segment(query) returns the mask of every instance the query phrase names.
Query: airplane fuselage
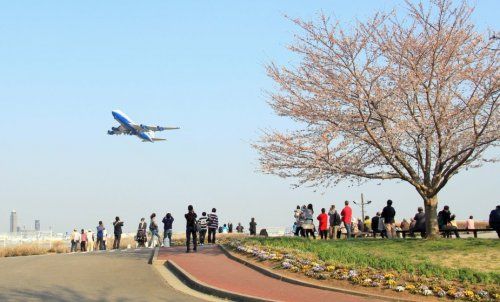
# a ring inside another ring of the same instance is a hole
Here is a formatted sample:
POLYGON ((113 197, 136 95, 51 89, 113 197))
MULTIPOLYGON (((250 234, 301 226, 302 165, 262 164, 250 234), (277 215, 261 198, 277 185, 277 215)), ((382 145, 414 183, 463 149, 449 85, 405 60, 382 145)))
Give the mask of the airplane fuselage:
POLYGON ((136 130, 136 128, 137 124, 130 119, 126 114, 118 110, 114 110, 113 109, 112 114, 115 120, 122 126, 129 131, 131 135, 134 135, 145 141, 153 142, 153 138, 151 134, 150 134, 146 131, 140 131, 136 130))

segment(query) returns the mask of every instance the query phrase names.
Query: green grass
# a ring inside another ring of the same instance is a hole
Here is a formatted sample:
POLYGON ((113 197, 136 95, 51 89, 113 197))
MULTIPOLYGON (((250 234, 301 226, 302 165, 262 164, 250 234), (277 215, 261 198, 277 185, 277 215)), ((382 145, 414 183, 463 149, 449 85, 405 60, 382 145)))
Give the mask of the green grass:
POLYGON ((244 239, 247 243, 282 249, 289 249, 314 255, 324 261, 336 265, 341 265, 353 268, 364 268, 368 267, 401 273, 417 274, 429 277, 436 277, 474 284, 480 283, 487 284, 500 284, 500 240, 490 239, 432 240, 380 240, 366 239, 362 240, 312 241, 299 238, 280 237, 282 238, 254 238, 244 239))

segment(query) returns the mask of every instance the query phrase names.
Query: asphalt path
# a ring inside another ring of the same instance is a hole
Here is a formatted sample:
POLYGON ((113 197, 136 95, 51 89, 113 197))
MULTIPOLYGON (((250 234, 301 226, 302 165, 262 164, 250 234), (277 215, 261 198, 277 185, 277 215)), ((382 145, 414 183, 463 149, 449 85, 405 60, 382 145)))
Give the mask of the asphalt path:
POLYGON ((0 258, 0 301, 180 301, 203 301, 177 291, 164 282, 160 276, 148 262, 152 252, 150 249, 133 249, 120 251, 66 254, 0 258))

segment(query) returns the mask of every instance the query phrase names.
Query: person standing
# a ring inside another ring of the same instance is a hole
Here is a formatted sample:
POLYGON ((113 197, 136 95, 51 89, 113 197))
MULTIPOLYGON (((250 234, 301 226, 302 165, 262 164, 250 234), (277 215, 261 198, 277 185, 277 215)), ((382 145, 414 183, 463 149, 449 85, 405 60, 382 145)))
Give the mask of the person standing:
POLYGON ((233 226, 232 222, 229 222, 228 225, 228 232, 231 233, 233 232, 233 226))
POLYGON ((106 250, 107 248, 106 241, 107 243, 108 234, 107 230, 104 226, 103 233, 103 250, 106 250))
POLYGON ((303 213, 299 205, 297 205, 295 212, 294 210, 295 226, 295 230, 294 235, 297 236, 302 233, 303 213))
POLYGON ((87 250, 87 235, 84 229, 81 230, 80 239, 81 237, 80 245, 80 249, 82 252, 86 252, 87 250))
POLYGON ((208 223, 208 218, 206 212, 202 212, 202 217, 200 217, 198 221, 199 235, 199 242, 202 247, 204 244, 207 231, 208 223))
POLYGON ((310 234, 314 239, 316 239, 315 234, 315 227, 313 217, 314 213, 313 206, 312 204, 309 204, 304 212, 304 220, 303 227, 305 234, 305 235, 308 239, 310 234))
POLYGON ((218 217, 216 213, 216 208, 213 208, 212 211, 213 212, 208 215, 208 243, 215 244, 216 240, 216 235, 218 227, 218 217))
POLYGON ((98 225, 96 228, 96 249, 101 250, 105 249, 104 248, 104 238, 103 240, 104 234, 104 227, 102 221, 99 221, 98 225))
POLYGON ((188 205, 188 213, 185 214, 186 224, 186 252, 189 253, 190 251, 190 245, 191 237, 192 235, 193 247, 193 251, 196 252, 197 250, 197 227, 196 222, 197 214, 195 213, 192 205, 188 205))
POLYGON ((141 218, 140 223, 139 223, 136 236, 137 244, 138 247, 146 247, 147 237, 147 223, 145 222, 145 218, 141 218))
POLYGON ((497 205, 495 209, 490 212, 489 219, 489 226, 497 232, 498 238, 500 238, 500 205, 497 205))
POLYGON ((387 202, 387 206, 383 208, 383 210, 381 216, 384 220, 384 224, 386 232, 387 232, 387 236, 389 239, 396 238, 395 219, 396 210, 392 207, 393 202, 389 199, 387 202))
MULTIPOLYGON (((468 231, 471 230, 475 230, 475 222, 473 216, 469 216, 469 218, 466 222, 466 228, 468 231)), ((469 232, 466 233, 469 234, 469 232)))
POLYGON ((151 236, 150 240, 148 244, 149 248, 153 248, 160 244, 159 230, 158 225, 156 221, 156 214, 154 213, 153 212, 150 216, 150 223, 149 228, 151 232, 151 236))
POLYGON ((377 233, 379 233, 379 226, 380 212, 377 212, 375 216, 371 218, 371 227, 373 234, 373 238, 376 238, 377 233))
POLYGON ((350 206, 349 207, 349 202, 347 199, 345 202, 345 206, 341 212, 342 220, 342 221, 344 224, 346 231, 346 235, 347 239, 350 239, 352 235, 352 227, 351 223, 352 215, 352 210, 350 206))
POLYGON ((330 225, 329 230, 329 238, 332 239, 336 240, 338 231, 339 231, 342 220, 335 207, 335 205, 331 205, 328 215, 329 217, 329 221, 330 225))
POLYGON ((113 249, 119 249, 120 245, 121 238, 122 232, 122 226, 125 224, 121 221, 120 220, 119 216, 115 217, 115 221, 113 222, 114 230, 114 236, 113 249))
POLYGON ((328 216, 326 213, 325 207, 321 209, 321 213, 322 214, 318 215, 317 220, 319 221, 318 230, 319 228, 320 238, 326 240, 328 239, 328 216))
POLYGON ((255 220, 255 218, 251 218, 251 220, 249 224, 249 231, 251 236, 255 236, 256 234, 256 228, 257 224, 255 220))
POLYGON ((72 233, 70 238, 71 240, 71 252, 77 252, 78 242, 79 244, 80 239, 80 235, 77 230, 76 228, 75 228, 72 233))
POLYGON ((237 227, 236 228, 237 233, 243 233, 244 227, 240 224, 242 223, 238 223, 237 227))
POLYGON ((164 234, 163 245, 166 246, 170 247, 171 243, 172 235, 172 230, 174 219, 171 213, 167 213, 165 217, 164 217, 162 221, 164 225, 164 234))
POLYGON ((422 238, 426 238, 426 227, 425 222, 426 224, 425 214, 422 207, 418 207, 418 211, 414 217, 414 227, 410 230, 410 234, 413 238, 415 232, 420 232, 422 238))
POLYGON ((94 250, 94 246, 95 242, 94 240, 94 236, 93 232, 89 229, 88 231, 87 229, 87 249, 89 252, 93 252, 94 250))

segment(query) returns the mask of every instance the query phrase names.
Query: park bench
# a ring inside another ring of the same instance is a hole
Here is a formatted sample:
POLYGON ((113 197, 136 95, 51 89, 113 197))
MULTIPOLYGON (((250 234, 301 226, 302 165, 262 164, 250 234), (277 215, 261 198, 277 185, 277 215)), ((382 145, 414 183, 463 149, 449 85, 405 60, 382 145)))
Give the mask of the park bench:
MULTIPOLYGON (((494 229, 490 228, 481 228, 479 229, 470 230, 468 229, 458 229, 455 231, 458 231, 460 233, 473 233, 475 239, 477 236, 478 232, 491 232, 495 231, 494 229)), ((397 233, 402 235, 403 238, 406 238, 407 234, 411 234, 409 230, 398 230, 397 233)), ((443 237, 446 232, 454 232, 455 230, 440 230, 441 235, 443 235, 443 237)), ((420 234, 420 232, 415 232, 415 234, 420 234)))

